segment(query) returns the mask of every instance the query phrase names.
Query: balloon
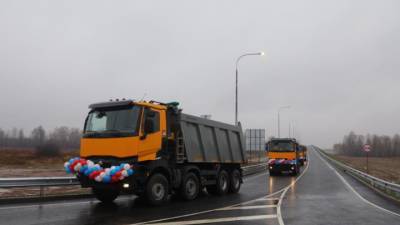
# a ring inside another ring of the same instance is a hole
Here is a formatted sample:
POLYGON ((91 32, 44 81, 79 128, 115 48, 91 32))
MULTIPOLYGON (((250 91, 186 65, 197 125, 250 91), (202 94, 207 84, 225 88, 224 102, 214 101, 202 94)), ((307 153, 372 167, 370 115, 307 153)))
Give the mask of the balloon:
POLYGON ((106 183, 110 183, 111 181, 111 177, 107 175, 103 177, 103 182, 106 183))
POLYGON ((119 181, 118 177, 114 176, 112 176, 111 182, 113 182, 114 183, 119 181))
POLYGON ((88 160, 87 159, 87 164, 89 168, 90 168, 94 166, 94 163, 92 161, 88 160))
POLYGON ((131 169, 130 169, 127 171, 129 176, 133 175, 134 173, 135 172, 131 169))
POLYGON ((96 178, 95 176, 95 181, 100 182, 102 181, 102 177, 101 176, 97 176, 96 178))
POLYGON ((126 164, 122 167, 126 170, 127 170, 131 168, 132 167, 128 164, 126 164))
POLYGON ((93 172, 89 175, 90 180, 91 179, 93 179, 100 174, 100 171, 95 171, 93 172))
POLYGON ((124 170, 121 172, 122 176, 127 177, 128 177, 128 173, 127 170, 124 170))
POLYGON ((85 165, 81 167, 80 172, 80 173, 84 173, 87 169, 88 171, 88 167, 89 166, 85 165))

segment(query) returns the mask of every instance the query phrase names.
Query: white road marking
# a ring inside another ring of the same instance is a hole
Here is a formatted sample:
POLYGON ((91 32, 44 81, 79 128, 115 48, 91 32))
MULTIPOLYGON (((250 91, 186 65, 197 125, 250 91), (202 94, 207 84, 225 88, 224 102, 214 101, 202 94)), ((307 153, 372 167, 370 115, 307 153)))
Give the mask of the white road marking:
POLYGON ((233 207, 225 208, 218 209, 218 211, 235 210, 241 210, 254 209, 271 208, 275 208, 278 206, 276 205, 253 205, 251 206, 237 206, 233 207))
POLYGON ((346 180, 341 174, 337 172, 337 170, 332 167, 327 161, 320 156, 320 153, 317 153, 318 157, 330 168, 351 191, 363 201, 368 204, 385 212, 396 216, 400 217, 400 214, 397 213, 384 208, 373 203, 369 201, 360 195, 346 180))
POLYGON ((280 225, 284 225, 284 224, 281 211, 281 207, 283 199, 288 190, 295 185, 296 182, 305 174, 309 167, 310 163, 310 160, 309 157, 306 166, 306 167, 300 176, 299 176, 288 186, 284 189, 279 199, 279 201, 277 205, 277 214, 278 222, 280 225))
POLYGON ((254 200, 256 201, 277 201, 280 199, 278 198, 261 198, 259 199, 254 200))
POLYGON ((184 221, 168 222, 156 223, 152 223, 152 225, 185 225, 202 224, 211 223, 209 224, 216 223, 225 222, 238 221, 242 221, 259 220, 276 218, 276 215, 257 215, 255 216, 251 216, 231 217, 222 218, 210 219, 206 219, 194 220, 184 221))

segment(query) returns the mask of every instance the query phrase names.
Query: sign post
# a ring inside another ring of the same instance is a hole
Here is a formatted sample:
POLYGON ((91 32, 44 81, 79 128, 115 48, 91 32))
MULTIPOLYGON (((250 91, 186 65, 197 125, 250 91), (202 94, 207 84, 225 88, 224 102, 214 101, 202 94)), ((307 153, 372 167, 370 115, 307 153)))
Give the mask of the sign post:
POLYGON ((363 147, 363 149, 366 153, 366 170, 368 174, 369 172, 368 163, 368 159, 369 153, 371 150, 371 146, 367 144, 366 143, 363 147))

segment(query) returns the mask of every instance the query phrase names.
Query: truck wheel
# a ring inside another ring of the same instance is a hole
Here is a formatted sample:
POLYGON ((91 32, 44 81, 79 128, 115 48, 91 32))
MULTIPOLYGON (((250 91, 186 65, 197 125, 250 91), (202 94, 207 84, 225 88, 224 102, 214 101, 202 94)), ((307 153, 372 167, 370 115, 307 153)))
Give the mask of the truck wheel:
POLYGON ((154 205, 160 205, 166 202, 168 198, 168 192, 169 188, 168 185, 168 181, 163 174, 153 174, 149 179, 146 186, 146 191, 145 195, 147 200, 149 204, 154 205))
POLYGON ((190 172, 184 176, 181 189, 181 196, 186 200, 191 200, 195 199, 198 195, 200 188, 199 180, 197 176, 194 173, 190 172))
POLYGON ((93 193, 98 200, 104 203, 110 203, 114 201, 119 195, 120 191, 119 189, 101 188, 94 188, 93 186, 92 191, 93 193))
POLYGON ((219 195, 223 195, 227 193, 229 188, 229 177, 226 171, 225 170, 221 170, 218 174, 216 179, 216 183, 215 185, 207 186, 207 190, 210 194, 219 195))
POLYGON ((230 173, 230 181, 229 192, 232 193, 238 193, 240 189, 241 185, 241 176, 239 170, 235 169, 230 173))

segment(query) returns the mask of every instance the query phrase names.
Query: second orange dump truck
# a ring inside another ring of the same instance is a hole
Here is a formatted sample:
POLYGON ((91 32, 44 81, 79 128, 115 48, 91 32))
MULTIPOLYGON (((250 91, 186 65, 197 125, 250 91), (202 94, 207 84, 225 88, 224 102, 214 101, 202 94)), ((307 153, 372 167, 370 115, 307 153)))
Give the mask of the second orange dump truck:
POLYGON ((297 175, 300 171, 300 160, 299 145, 296 139, 290 138, 273 138, 267 143, 267 147, 268 167, 270 176, 274 176, 283 172, 289 172, 293 175, 297 175))

